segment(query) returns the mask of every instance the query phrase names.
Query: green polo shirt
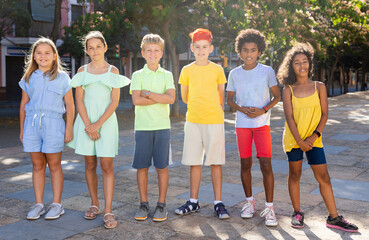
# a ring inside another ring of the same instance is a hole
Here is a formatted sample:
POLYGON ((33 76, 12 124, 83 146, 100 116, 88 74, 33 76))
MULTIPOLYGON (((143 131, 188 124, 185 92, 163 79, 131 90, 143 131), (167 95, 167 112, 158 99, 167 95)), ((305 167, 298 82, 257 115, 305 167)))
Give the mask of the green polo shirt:
MULTIPOLYGON (((169 89, 175 89, 173 77, 172 73, 160 67, 155 71, 150 70, 145 63, 145 67, 133 73, 132 77, 132 81, 130 87, 130 93, 135 90, 148 90, 155 93, 163 94, 169 89)), ((169 104, 156 103, 156 104, 144 106, 135 106, 135 131, 149 131, 166 129, 170 129, 170 109, 169 104)))

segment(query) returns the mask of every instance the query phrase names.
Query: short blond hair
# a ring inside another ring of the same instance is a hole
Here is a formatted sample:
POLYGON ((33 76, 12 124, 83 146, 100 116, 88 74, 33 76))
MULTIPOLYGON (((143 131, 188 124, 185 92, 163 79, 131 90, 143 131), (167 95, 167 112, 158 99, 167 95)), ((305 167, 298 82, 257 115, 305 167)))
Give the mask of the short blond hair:
POLYGON ((158 34, 154 34, 150 33, 151 34, 146 34, 143 38, 141 44, 141 49, 144 50, 145 46, 148 44, 155 44, 159 45, 162 51, 164 50, 164 46, 165 42, 164 41, 158 34))

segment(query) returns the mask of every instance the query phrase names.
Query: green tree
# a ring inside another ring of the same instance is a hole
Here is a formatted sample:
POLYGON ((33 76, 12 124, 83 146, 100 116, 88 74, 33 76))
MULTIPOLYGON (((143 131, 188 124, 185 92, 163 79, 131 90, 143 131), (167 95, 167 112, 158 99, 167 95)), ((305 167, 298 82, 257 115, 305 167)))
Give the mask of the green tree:
POLYGON ((188 34, 198 27, 204 27, 204 23, 205 19, 196 8, 199 1, 195 0, 130 0, 125 2, 125 7, 132 17, 134 25, 139 29, 146 26, 151 32, 160 34, 164 38, 166 46, 172 66, 172 70, 176 89, 176 99, 172 109, 172 116, 179 116, 178 97, 179 62, 178 59, 178 55, 183 48, 183 39, 188 39, 188 34))
POLYGON ((106 39, 108 46, 112 46, 119 44, 121 48, 129 48, 132 46, 128 43, 132 41, 132 25, 126 14, 126 10, 121 3, 108 12, 101 12, 99 11, 81 15, 76 22, 72 23, 71 26, 64 27, 65 33, 64 42, 60 49, 61 53, 69 53, 79 61, 84 55, 84 48, 81 41, 81 38, 90 31, 101 31, 106 39))
POLYGON ((25 35, 27 30, 31 27, 31 18, 27 10, 22 5, 20 0, 2 0, 0 6, 0 42, 6 35, 11 34, 14 32, 13 26, 15 25, 17 30, 20 34, 25 35))

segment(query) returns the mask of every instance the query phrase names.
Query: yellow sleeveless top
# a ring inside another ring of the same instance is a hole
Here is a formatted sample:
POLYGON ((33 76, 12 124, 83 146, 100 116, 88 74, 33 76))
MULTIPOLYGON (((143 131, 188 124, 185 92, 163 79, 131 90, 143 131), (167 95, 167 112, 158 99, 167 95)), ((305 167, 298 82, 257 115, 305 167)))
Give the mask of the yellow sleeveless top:
MULTIPOLYGON (((307 97, 301 98, 295 97, 293 93, 292 87, 289 85, 292 95, 292 103, 294 120, 296 124, 299 134, 303 140, 312 135, 314 131, 318 125, 321 119, 322 112, 321 111, 320 99, 317 91, 316 82, 315 83, 315 92, 311 95, 307 97)), ((285 152, 290 152, 294 148, 299 148, 288 126, 287 122, 285 122, 285 128, 283 134, 283 148, 285 152)), ((322 137, 321 137, 317 138, 313 145, 315 147, 323 148, 322 137)))

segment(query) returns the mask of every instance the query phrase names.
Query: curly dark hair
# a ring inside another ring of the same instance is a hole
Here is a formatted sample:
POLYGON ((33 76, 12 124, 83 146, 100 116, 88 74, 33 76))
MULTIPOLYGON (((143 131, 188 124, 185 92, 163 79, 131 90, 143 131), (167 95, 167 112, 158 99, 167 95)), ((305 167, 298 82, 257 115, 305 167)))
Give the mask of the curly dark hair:
POLYGON ((292 62, 294 58, 297 54, 304 54, 307 56, 309 63, 309 72, 308 76, 310 79, 313 75, 313 65, 314 49, 310 43, 296 43, 286 54, 282 63, 278 71, 277 78, 281 84, 285 86, 294 84, 296 81, 296 76, 294 71, 292 67, 292 62))
POLYGON ((239 56, 241 55, 242 47, 246 42, 252 42, 257 44, 258 48, 258 49, 261 53, 261 54, 265 51, 266 47, 266 45, 265 36, 259 31, 255 29, 245 29, 247 30, 242 30, 238 35, 235 40, 235 49, 237 53, 239 56))

